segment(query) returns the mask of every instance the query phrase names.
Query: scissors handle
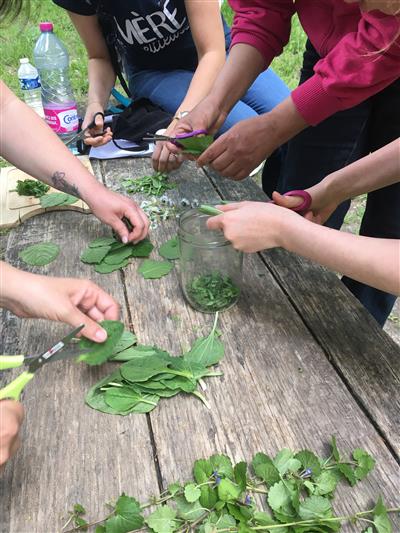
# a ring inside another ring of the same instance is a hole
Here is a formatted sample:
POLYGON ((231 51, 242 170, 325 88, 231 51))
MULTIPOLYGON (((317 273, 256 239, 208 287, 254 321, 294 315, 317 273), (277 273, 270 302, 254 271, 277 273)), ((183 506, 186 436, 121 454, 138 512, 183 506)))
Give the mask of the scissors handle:
POLYGON ((12 399, 18 401, 21 393, 24 388, 29 381, 34 377, 34 373, 27 371, 25 371, 22 373, 10 383, 0 390, 0 400, 7 399, 12 399))
POLYGON ((306 191, 302 190, 293 190, 283 194, 283 196, 296 196, 300 197, 304 200, 303 201, 299 206, 291 208, 290 209, 301 214, 304 212, 308 211, 311 206, 312 202, 312 198, 310 194, 306 191))
POLYGON ((3 355, 5 356, 0 356, 0 371, 8 369, 17 368, 23 365, 25 359, 24 355, 3 355))

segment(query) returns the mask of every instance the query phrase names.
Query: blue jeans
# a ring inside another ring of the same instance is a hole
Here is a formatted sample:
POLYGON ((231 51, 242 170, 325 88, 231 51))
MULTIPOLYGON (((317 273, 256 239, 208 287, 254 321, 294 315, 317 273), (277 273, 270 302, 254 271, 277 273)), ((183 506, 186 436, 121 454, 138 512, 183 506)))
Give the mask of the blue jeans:
MULTIPOLYGON (((134 99, 147 98, 163 109, 174 114, 186 95, 193 76, 193 71, 185 70, 177 70, 167 71, 151 70, 129 71, 129 66, 126 71, 131 92, 134 99)), ((291 93, 282 80, 270 68, 268 70, 260 74, 244 96, 233 108, 218 133, 222 134, 238 122, 269 111, 282 101, 291 93)))
MULTIPOLYGON (((290 190, 307 188, 321 181, 326 175, 345 166, 386 145, 400 136, 400 78, 387 88, 351 109, 339 112, 316 126, 308 128, 289 141, 280 151, 284 156, 281 166, 277 166, 274 156, 267 160, 263 172, 263 188, 269 196, 275 188, 282 193, 290 190)), ((368 194, 366 209, 360 226, 360 235, 375 237, 400 239, 400 183, 393 185, 368 194)), ((383 326, 395 303, 396 296, 370 287, 344 276, 342 281, 375 318, 379 324, 383 326)), ((313 75, 313 67, 320 58, 308 41, 306 49, 300 83, 306 80, 313 75)), ((350 200, 340 205, 325 225, 339 230, 350 205, 350 200)))

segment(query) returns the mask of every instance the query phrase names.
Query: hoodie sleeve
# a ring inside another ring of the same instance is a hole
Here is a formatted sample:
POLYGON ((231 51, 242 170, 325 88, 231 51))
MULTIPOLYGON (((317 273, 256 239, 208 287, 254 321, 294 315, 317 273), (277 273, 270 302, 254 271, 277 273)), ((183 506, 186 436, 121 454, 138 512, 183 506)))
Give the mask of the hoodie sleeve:
POLYGON ((350 108, 356 105, 382 90, 400 77, 400 17, 387 15, 377 11, 362 14, 356 32, 346 34, 327 55, 316 64, 314 68, 315 74, 292 92, 292 98, 299 112, 309 125, 316 125, 336 112, 350 108))

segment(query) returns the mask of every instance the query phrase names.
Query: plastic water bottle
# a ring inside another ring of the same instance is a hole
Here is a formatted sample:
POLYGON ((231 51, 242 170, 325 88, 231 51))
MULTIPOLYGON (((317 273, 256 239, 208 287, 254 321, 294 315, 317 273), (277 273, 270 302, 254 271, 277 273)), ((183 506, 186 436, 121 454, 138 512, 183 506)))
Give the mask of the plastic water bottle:
POLYGON ((78 129, 78 118, 76 102, 75 102, 68 74, 69 66, 69 55, 64 45, 53 32, 53 24, 49 22, 42 22, 40 26, 41 35, 37 41, 34 50, 34 56, 35 64, 39 72, 41 84, 42 100, 46 122, 58 135, 66 144, 76 133, 78 129))
POLYGON ((18 76, 20 85, 25 103, 29 106, 42 118, 44 118, 44 113, 41 96, 41 86, 37 69, 32 65, 30 63, 28 58, 20 58, 20 66, 18 70, 18 76))

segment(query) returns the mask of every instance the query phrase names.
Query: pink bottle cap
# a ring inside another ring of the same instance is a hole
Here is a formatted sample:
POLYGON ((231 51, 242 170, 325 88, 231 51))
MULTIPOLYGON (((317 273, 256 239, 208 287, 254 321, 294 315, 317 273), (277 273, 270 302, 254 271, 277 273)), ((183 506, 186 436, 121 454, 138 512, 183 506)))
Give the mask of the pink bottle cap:
POLYGON ((44 32, 53 31, 53 23, 49 22, 41 22, 39 26, 41 32, 44 32))

